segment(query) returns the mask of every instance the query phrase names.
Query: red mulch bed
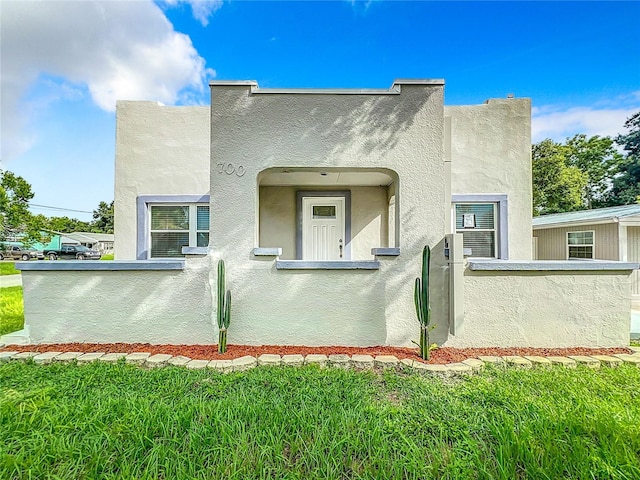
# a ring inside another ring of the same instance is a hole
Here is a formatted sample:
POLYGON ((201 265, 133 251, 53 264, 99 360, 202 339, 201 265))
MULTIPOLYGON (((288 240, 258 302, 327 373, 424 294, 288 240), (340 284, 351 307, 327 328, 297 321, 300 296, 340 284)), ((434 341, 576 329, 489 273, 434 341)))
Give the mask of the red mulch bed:
MULTIPOLYGON (((420 360, 417 348, 406 348, 379 346, 362 348, 337 346, 319 347, 266 345, 262 346, 228 345, 226 354, 218 354, 216 345, 156 345, 136 343, 132 344, 124 343, 97 344, 93 343, 68 343, 66 344, 49 344, 18 346, 19 345, 4 346, 0 351, 34 351, 38 352, 59 351, 120 353, 147 352, 154 354, 169 354, 175 356, 181 355, 193 359, 233 359, 248 355, 256 357, 265 353, 282 355, 291 354, 344 354, 395 355, 398 359, 409 358, 420 360)), ((429 363, 436 364, 456 363, 466 359, 481 356, 534 355, 538 356, 607 355, 618 353, 633 353, 627 348, 587 348, 581 347, 565 348, 459 348, 442 347, 433 351, 429 363)))

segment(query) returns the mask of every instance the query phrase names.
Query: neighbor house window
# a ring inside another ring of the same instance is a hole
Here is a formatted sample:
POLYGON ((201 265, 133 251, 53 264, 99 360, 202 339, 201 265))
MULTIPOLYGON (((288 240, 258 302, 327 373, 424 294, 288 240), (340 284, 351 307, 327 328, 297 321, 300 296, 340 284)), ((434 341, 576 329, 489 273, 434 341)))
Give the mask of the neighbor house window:
POLYGON ((209 242, 209 205, 187 204, 175 204, 155 205, 151 204, 149 208, 150 228, 150 258, 162 258, 183 257, 182 250, 183 246, 200 247, 207 247, 209 242))
POLYGON ((498 250, 497 221, 498 215, 496 203, 457 203, 455 206, 455 231, 463 235, 463 248, 470 252, 469 256, 473 257, 490 258, 496 258, 498 250))
POLYGON ((568 259, 593 259, 594 247, 594 231, 580 231, 576 232, 567 232, 567 251, 568 259))

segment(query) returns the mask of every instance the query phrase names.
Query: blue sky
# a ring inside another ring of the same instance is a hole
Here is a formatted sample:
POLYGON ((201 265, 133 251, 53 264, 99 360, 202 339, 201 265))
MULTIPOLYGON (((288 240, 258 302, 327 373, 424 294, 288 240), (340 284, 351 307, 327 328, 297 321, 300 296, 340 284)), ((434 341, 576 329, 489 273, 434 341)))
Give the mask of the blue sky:
POLYGON ((446 105, 475 104, 511 93, 533 99, 533 141, 549 138, 561 141, 577 133, 611 135, 624 132, 623 122, 640 107, 640 2, 587 2, 337 1, 318 2, 180 1, 1 1, 1 167, 25 177, 36 194, 33 204, 69 210, 34 207, 33 212, 88 219, 100 201, 113 200, 115 100, 155 100, 168 105, 209 104, 207 81, 214 79, 256 79, 262 87, 388 88, 395 78, 444 78, 446 105))

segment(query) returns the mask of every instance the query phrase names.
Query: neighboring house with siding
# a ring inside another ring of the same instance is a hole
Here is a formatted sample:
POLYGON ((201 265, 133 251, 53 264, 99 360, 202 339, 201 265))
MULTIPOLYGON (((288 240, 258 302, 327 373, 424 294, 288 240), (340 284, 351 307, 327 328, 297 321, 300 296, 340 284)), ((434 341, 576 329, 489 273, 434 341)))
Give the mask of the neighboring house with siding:
MULTIPOLYGON (((569 260, 573 259, 610 260, 636 262, 640 262, 640 204, 629 205, 554 214, 535 217, 533 221, 534 258, 542 260, 569 260)), ((637 269, 632 275, 632 293, 636 302, 640 303, 640 273, 637 269)))
POLYGON ((78 243, 91 249, 96 250, 104 254, 113 252, 114 248, 114 234, 87 232, 75 232, 71 233, 65 234, 67 238, 69 238, 78 243))
POLYGON ((481 105, 444 106, 444 80, 398 80, 388 89, 265 89, 250 81, 211 81, 211 107, 168 107, 152 102, 118 101, 116 111, 115 219, 115 262, 26 262, 22 267, 27 333, 32 341, 52 343, 85 341, 212 344, 216 341, 217 261, 223 259, 233 300, 229 344, 363 345, 411 346, 419 332, 414 303, 414 281, 420 271, 423 246, 431 246, 430 295, 434 343, 455 347, 508 346, 556 347, 571 346, 619 346, 629 343, 629 276, 637 263, 573 261, 532 261, 531 103, 529 99, 491 99, 481 105), (92 301, 86 302, 87 283, 91 283, 92 301))

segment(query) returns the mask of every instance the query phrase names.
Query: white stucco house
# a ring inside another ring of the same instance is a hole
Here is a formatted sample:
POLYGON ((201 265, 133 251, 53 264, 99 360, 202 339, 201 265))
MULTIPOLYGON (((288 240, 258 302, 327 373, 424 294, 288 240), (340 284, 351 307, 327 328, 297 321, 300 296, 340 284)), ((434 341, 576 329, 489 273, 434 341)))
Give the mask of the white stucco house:
POLYGON ((529 99, 492 99, 479 106, 445 106, 443 80, 396 80, 389 89, 354 90, 266 89, 251 81, 211 81, 211 107, 168 107, 152 102, 120 101, 117 106, 115 183, 115 260, 111 262, 34 262, 22 264, 25 297, 26 337, 30 342, 93 342, 216 343, 216 262, 225 259, 228 285, 233 294, 229 343, 311 345, 380 345, 411 346, 419 333, 412 290, 424 244, 432 248, 430 292, 435 343, 450 346, 621 346, 629 341, 630 274, 639 265, 627 262, 532 261, 531 194, 531 108, 529 99))

